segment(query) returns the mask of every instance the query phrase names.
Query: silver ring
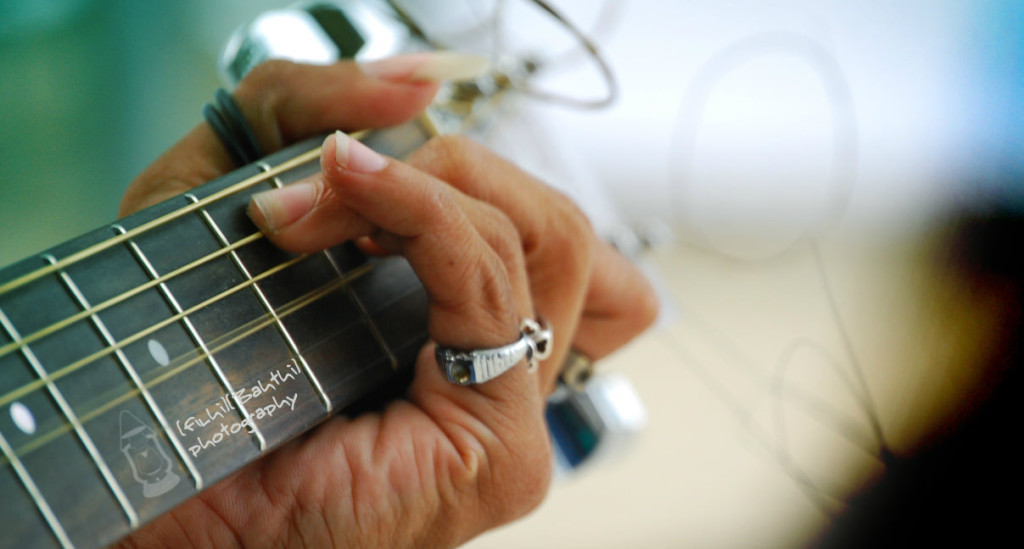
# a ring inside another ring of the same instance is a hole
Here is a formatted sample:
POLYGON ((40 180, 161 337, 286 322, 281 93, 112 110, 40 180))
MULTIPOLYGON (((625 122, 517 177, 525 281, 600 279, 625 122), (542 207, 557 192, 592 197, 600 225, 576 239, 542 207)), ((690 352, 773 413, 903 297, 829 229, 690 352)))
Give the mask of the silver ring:
POLYGON ((527 319, 522 322, 520 329, 520 337, 517 341, 504 346, 486 349, 462 350, 440 345, 436 347, 435 356, 438 364, 450 383, 461 385, 477 384, 486 382, 499 376, 510 369, 524 359, 528 360, 530 371, 536 370, 539 361, 549 357, 552 351, 553 332, 542 320, 538 321, 527 319))

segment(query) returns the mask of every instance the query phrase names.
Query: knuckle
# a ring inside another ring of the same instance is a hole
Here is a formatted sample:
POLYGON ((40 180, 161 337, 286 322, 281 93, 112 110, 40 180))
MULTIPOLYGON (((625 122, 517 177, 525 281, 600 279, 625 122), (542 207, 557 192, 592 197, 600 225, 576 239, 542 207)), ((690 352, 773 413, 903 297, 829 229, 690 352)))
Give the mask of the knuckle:
POLYGON ((553 476, 552 453, 549 441, 546 436, 542 436, 540 442, 532 453, 531 471, 524 486, 523 514, 534 510, 541 504, 548 494, 553 476))
POLYGON ((559 213, 561 217, 561 223, 566 229, 570 233, 575 237, 580 238, 584 236, 588 236, 594 232, 589 218, 581 208, 572 200, 565 195, 555 190, 553 202, 557 205, 559 213))
POLYGON ((501 258, 496 253, 485 253, 479 265, 480 269, 479 296, 478 300, 480 304, 494 322, 493 330, 495 334, 507 333, 510 326, 518 328, 518 317, 507 269, 501 258))
POLYGON ((553 476, 551 448, 545 433, 538 433, 529 444, 524 445, 525 455, 519 456, 518 467, 513 468, 514 476, 506 480, 508 489, 504 491, 503 498, 505 505, 501 518, 501 522, 508 522, 521 518, 539 507, 548 494, 553 476))
POLYGON ((247 120, 253 128, 261 142, 269 150, 276 150, 285 145, 286 140, 282 133, 276 112, 281 109, 281 105, 287 98, 285 83, 295 78, 296 64, 287 60, 272 59, 263 62, 252 69, 239 83, 233 93, 247 120))
MULTIPOLYGON (((446 298, 435 297, 443 307, 459 310, 467 308, 485 312, 486 331, 503 339, 507 337, 510 327, 518 328, 519 322, 513 286, 515 279, 511 273, 522 265, 521 252, 518 256, 513 233, 509 235, 505 230, 498 241, 472 227, 470 220, 465 219, 469 225, 441 231, 448 240, 448 247, 455 254, 448 263, 446 277, 452 287, 460 290, 446 293, 446 298)), ((453 198, 450 191, 442 190, 432 193, 430 210, 448 218, 452 217, 453 198)))
POLYGON ((503 263, 511 269, 518 269, 523 263, 523 254, 521 237, 515 224, 501 209, 488 205, 484 205, 484 214, 491 225, 487 238, 489 243, 503 263))
POLYGON ((455 203, 455 199, 450 189, 444 185, 428 185, 423 187, 423 192, 419 202, 420 214, 425 219, 435 223, 439 223, 452 217, 452 213, 458 211, 458 204, 455 203))
POLYGON ((547 247, 549 256, 559 258, 560 266, 568 272, 576 274, 589 273, 596 253, 596 240, 589 218, 572 200, 557 191, 553 191, 551 200, 553 216, 548 229, 541 237, 541 244, 547 247))
POLYGON ((539 507, 548 494, 553 476, 553 464, 551 450, 545 430, 534 424, 528 439, 516 438, 503 444, 495 443, 477 451, 468 451, 451 455, 453 475, 441 494, 452 506, 470 511, 472 518, 466 516, 467 522, 475 524, 472 528, 481 531, 509 523, 523 517, 539 507))
POLYGON ((509 327, 518 328, 522 308, 518 302, 522 295, 518 288, 524 287, 526 280, 526 268, 520 240, 516 227, 506 215, 496 208, 488 207, 486 211, 489 220, 483 238, 487 248, 485 252, 487 265, 482 271, 489 274, 484 278, 483 297, 498 330, 508 330, 509 327))
POLYGON ((486 149, 466 136, 457 134, 448 134, 434 137, 418 149, 409 159, 412 164, 426 169, 445 178, 458 174, 464 174, 475 169, 483 156, 486 149))

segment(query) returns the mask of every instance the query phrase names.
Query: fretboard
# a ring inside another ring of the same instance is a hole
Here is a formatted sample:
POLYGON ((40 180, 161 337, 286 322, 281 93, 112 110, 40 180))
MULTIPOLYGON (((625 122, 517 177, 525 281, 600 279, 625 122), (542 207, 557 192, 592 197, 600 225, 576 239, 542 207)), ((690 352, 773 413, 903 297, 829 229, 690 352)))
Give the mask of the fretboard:
MULTIPOLYGON (((405 373, 426 337, 426 296, 416 277, 402 259, 367 259, 349 244, 304 257, 279 251, 258 233, 244 212, 251 194, 300 179, 318 170, 317 139, 299 144, 178 197, 106 226, 0 271, 0 517, 0 547, 103 547, 333 414, 367 398, 405 373)), ((393 135, 377 136, 377 149, 403 142, 393 135)), ((417 145, 416 132, 406 129, 403 149, 417 145)))

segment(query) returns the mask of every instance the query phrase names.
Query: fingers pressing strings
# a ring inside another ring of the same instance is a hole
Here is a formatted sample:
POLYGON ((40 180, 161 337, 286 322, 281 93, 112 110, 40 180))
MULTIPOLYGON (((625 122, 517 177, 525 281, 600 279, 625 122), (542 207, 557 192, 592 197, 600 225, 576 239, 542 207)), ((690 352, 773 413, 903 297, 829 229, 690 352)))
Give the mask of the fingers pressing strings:
MULTIPOLYGON (((321 175, 282 189, 256 195, 250 212, 254 220, 278 246, 291 251, 307 252, 322 249, 359 236, 376 236, 378 241, 406 256, 431 297, 430 332, 435 342, 462 348, 496 347, 517 340, 520 319, 533 313, 522 260, 505 260, 477 229, 471 218, 481 218, 483 214, 474 210, 490 206, 460 198, 446 183, 400 162, 387 159, 340 132, 325 140, 321 175)), ((507 243, 502 246, 504 255, 517 246, 507 243)), ((507 238, 518 238, 514 232, 507 238)))
MULTIPOLYGON (((326 66, 305 65, 277 60, 261 63, 241 82, 233 95, 244 117, 252 127, 263 150, 270 153, 300 139, 340 128, 347 131, 392 126, 413 118, 423 111, 436 94, 439 81, 455 76, 464 76, 466 65, 479 72, 479 62, 473 57, 438 53, 396 57, 363 66, 349 60, 326 66)), ((226 174, 237 167, 213 130, 202 122, 139 175, 128 188, 122 200, 119 215, 126 215, 226 174)))

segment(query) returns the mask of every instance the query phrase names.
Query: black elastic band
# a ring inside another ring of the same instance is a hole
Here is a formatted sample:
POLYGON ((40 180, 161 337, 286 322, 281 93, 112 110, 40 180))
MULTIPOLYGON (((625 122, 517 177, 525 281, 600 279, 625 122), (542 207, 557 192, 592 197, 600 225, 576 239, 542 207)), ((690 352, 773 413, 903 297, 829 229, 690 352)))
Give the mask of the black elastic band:
POLYGON ((202 113, 204 118, 219 138, 229 154, 238 165, 250 164, 264 156, 255 135, 232 96, 225 89, 221 88, 215 91, 215 104, 207 103, 202 106, 202 113))
POLYGON ((243 149, 253 156, 252 160, 262 158, 264 154, 251 127, 239 108, 232 95, 222 88, 218 88, 215 93, 215 98, 217 106, 229 125, 235 138, 241 142, 243 149))
POLYGON ((246 160, 247 156, 240 146, 235 140, 222 116, 213 105, 207 103, 202 106, 202 113, 204 118, 214 131, 235 163, 241 165, 248 164, 246 160))

